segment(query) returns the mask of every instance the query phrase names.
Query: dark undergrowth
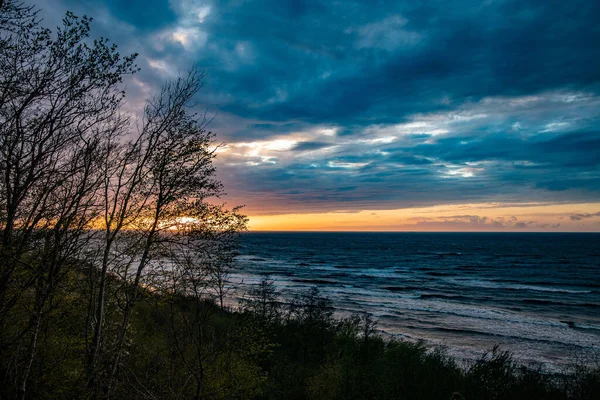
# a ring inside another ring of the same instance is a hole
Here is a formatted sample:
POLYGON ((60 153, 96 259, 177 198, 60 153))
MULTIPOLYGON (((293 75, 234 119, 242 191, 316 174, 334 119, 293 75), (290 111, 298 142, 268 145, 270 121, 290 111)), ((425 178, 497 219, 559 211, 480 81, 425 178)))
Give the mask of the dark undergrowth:
MULTIPOLYGON (((525 367, 515 362, 509 353, 494 348, 466 369, 442 351, 429 348, 425 344, 385 339, 377 334, 374 321, 366 314, 336 320, 330 302, 313 288, 287 305, 277 303, 273 288, 265 283, 249 294, 240 309, 224 311, 212 302, 191 297, 145 294, 145 300, 137 304, 129 335, 126 355, 119 367, 114 385, 106 394, 113 398, 148 398, 161 399, 184 398, 225 399, 400 399, 598 399, 600 392, 600 370, 579 365, 559 376, 546 374, 539 369, 525 367)), ((31 375, 28 398, 63 399, 102 397, 102 393, 85 390, 85 343, 84 338, 85 293, 72 288, 62 294, 60 312, 52 315, 41 339, 37 361, 31 375)), ((1 361, 4 381, 0 387, 1 399, 14 398, 17 394, 10 378, 10 358, 1 361)), ((98 373, 97 382, 103 382, 102 372, 98 373)))

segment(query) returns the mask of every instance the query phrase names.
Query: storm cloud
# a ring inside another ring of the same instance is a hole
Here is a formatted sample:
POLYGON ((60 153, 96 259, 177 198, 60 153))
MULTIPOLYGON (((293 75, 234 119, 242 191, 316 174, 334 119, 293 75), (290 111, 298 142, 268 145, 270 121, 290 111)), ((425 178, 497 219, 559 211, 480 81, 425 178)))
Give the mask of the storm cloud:
MULTIPOLYGON (((60 0, 52 8, 40 3, 46 20, 55 24, 66 9, 96 17, 94 31, 118 43, 123 52, 138 52, 142 71, 128 82, 129 105, 133 108, 163 82, 195 64, 208 72, 198 107, 215 113, 212 127, 228 145, 219 153, 217 168, 233 203, 246 203, 248 212, 308 212, 373 209, 473 202, 596 202, 600 200, 600 42, 600 3, 589 1, 393 1, 231 1, 171 0, 144 2, 60 0)), ((507 224, 501 221, 484 221, 484 224, 507 224)), ((452 220, 454 224, 476 222, 452 220)))

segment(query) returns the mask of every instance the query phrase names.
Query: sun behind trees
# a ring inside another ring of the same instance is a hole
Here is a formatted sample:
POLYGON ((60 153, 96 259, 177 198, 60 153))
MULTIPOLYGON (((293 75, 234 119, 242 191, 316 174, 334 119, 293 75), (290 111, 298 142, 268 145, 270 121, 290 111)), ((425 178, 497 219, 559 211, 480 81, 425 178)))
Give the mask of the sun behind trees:
POLYGON ((207 130, 208 120, 189 108, 193 97, 201 87, 203 74, 196 70, 165 84, 159 94, 147 101, 138 128, 120 111, 125 96, 121 84, 124 76, 138 72, 134 55, 122 57, 107 39, 89 40, 91 18, 79 18, 68 12, 57 32, 41 27, 36 9, 8 0, 0 10, 1 31, 0 48, 0 231, 0 344, 3 391, 25 398, 34 369, 38 380, 47 360, 39 360, 40 348, 61 337, 61 317, 75 301, 87 304, 80 336, 64 350, 82 353, 78 365, 68 366, 90 392, 108 396, 112 392, 116 374, 127 365, 123 358, 127 350, 131 316, 136 304, 149 291, 206 292, 216 269, 230 262, 235 252, 235 234, 245 228, 246 218, 233 209, 205 202, 222 194, 222 185, 214 177, 215 135, 207 130))

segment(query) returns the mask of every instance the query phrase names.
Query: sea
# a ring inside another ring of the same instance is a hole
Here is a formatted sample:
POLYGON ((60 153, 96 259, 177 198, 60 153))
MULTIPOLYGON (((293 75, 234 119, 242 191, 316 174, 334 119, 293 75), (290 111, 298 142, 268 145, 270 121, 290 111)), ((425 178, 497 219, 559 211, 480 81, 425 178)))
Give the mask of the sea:
POLYGON ((338 316, 367 312, 377 320, 377 328, 385 335, 411 341, 423 340, 428 346, 442 348, 461 363, 469 364, 497 345, 500 350, 510 351, 519 363, 540 367, 549 372, 561 372, 575 363, 594 363, 600 359, 600 234, 594 233, 312 233, 306 232, 280 233, 243 233, 241 251, 231 276, 239 296, 266 276, 274 282, 284 303, 303 291, 314 286, 332 300, 338 316))

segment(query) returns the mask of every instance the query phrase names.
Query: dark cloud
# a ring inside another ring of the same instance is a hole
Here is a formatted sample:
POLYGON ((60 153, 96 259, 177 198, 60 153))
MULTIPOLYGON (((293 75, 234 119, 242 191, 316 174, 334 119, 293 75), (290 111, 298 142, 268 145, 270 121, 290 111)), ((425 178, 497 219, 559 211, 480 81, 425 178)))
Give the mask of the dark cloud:
MULTIPOLYGON (((134 108, 163 81, 196 64, 209 73, 198 103, 218 112, 212 126, 234 149, 218 157, 218 171, 233 198, 256 209, 317 211, 476 202, 587 202, 600 200, 600 58, 599 2, 589 1, 455 0, 419 2, 407 1, 266 1, 161 0, 149 5, 140 1, 62 0, 43 13, 54 25, 61 7, 97 17, 93 31, 118 43, 125 53, 139 52, 142 72, 128 82, 129 104, 134 108), (235 147, 236 143, 255 143, 255 147, 235 147)), ((507 224, 506 220, 482 223, 507 224)), ((478 223, 464 220, 451 223, 478 223)))
MULTIPOLYGON (((575 2, 551 1, 544 4, 512 1, 486 3, 462 1, 444 2, 421 6, 407 2, 394 2, 376 7, 352 2, 335 6, 313 5, 291 19, 297 8, 263 3, 269 11, 258 18, 261 3, 238 7, 229 15, 230 38, 245 38, 256 45, 259 66, 268 68, 269 74, 252 68, 234 73, 236 79, 227 78, 230 88, 252 103, 273 97, 274 88, 287 92, 286 100, 268 103, 256 109, 249 109, 239 102, 226 106, 230 111, 277 119, 300 118, 310 122, 369 121, 388 122, 401 120, 408 113, 447 108, 439 101, 442 96, 459 103, 466 99, 500 95, 519 95, 566 87, 585 87, 598 82, 598 56, 594 44, 599 37, 595 20, 600 13, 597 5, 585 1, 575 2), (383 29, 390 29, 389 35, 419 35, 415 41, 395 48, 382 48, 378 41, 361 46, 361 26, 378 25, 383 29), (385 20, 394 16, 405 19, 407 23, 400 29, 385 25, 385 20), (320 78, 329 71, 327 79, 320 78)), ((215 29, 219 29, 220 20, 214 20, 215 29)))
POLYGON ((295 145, 291 150, 294 151, 308 151, 321 149, 332 146, 332 144, 330 143, 324 142, 304 141, 306 142, 301 142, 295 145))
MULTIPOLYGON (((153 1, 151 5, 145 0, 110 0, 105 2, 106 5, 116 18, 134 26, 141 31, 155 31, 176 22, 177 16, 167 0, 163 0, 153 1)), ((84 2, 95 2, 92 0, 82 0, 84 2)))
POLYGON ((600 212, 596 212, 598 213, 586 213, 574 214, 570 216, 570 219, 574 221, 578 221, 589 218, 600 217, 600 212))

